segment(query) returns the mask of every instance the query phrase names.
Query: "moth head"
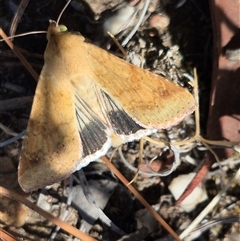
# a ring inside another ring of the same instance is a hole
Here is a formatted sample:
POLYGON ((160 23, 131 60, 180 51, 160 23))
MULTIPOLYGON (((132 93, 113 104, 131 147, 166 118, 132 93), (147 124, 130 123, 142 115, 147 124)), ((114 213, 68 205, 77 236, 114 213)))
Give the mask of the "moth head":
POLYGON ((68 29, 67 28, 65 25, 58 25, 57 22, 56 22, 52 20, 49 21, 50 24, 48 28, 47 35, 47 39, 50 40, 51 36, 56 34, 60 32, 67 32, 68 29))

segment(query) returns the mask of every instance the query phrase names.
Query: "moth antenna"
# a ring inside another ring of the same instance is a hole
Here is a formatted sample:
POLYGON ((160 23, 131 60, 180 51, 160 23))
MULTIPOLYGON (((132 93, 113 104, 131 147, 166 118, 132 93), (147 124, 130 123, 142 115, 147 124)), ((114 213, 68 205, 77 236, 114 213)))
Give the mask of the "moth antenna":
POLYGON ((46 34, 47 32, 48 31, 41 30, 39 31, 33 31, 26 33, 19 34, 11 36, 5 37, 7 38, 0 39, 0 42, 5 41, 5 39, 12 39, 17 37, 28 36, 26 35, 40 34, 38 33, 42 34, 42 33, 46 34))
POLYGON ((68 0, 68 1, 65 5, 61 12, 60 13, 58 18, 56 22, 56 26, 58 26, 61 16, 62 18, 63 13, 69 4, 70 4, 71 0, 68 0))

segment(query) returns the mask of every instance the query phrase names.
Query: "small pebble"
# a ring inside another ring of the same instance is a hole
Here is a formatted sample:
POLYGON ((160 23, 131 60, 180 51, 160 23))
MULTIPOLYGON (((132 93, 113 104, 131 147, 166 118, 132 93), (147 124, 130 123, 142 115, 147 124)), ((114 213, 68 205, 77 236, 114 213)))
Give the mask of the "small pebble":
POLYGON ((170 18, 168 16, 164 15, 157 14, 153 14, 150 18, 149 21, 149 25, 152 27, 156 28, 158 30, 162 31, 164 30, 169 26, 170 22, 170 18))

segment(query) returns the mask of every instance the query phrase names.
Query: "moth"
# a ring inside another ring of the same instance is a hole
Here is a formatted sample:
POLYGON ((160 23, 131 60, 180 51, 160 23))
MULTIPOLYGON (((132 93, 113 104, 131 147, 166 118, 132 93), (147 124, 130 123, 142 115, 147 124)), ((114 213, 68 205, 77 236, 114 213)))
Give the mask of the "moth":
POLYGON ((44 55, 44 65, 40 75, 35 94, 31 112, 21 153, 18 174, 19 182, 24 191, 29 192, 64 179, 74 172, 103 156, 111 146, 118 146, 123 143, 132 141, 153 133, 159 129, 168 128, 178 123, 195 110, 196 106, 195 100, 189 92, 164 78, 134 66, 85 41, 84 37, 78 33, 73 33, 62 30, 61 26, 52 21, 47 32, 48 43, 44 55))

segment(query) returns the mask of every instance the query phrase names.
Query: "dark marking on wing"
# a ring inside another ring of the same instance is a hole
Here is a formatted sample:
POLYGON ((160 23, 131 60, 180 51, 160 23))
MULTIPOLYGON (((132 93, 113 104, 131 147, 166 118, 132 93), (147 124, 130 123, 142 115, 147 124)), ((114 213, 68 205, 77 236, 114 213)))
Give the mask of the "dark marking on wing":
POLYGON ((109 95, 104 92, 103 93, 105 102, 107 110, 107 114, 112 127, 117 134, 122 135, 126 135, 133 134, 140 130, 145 129, 138 124, 121 108, 109 95))
POLYGON ((98 119, 91 113, 91 111, 86 103, 77 96, 76 97, 78 103, 76 106, 76 114, 78 125, 79 133, 81 138, 83 150, 83 157, 85 157, 92 154, 101 149, 108 139, 106 132, 106 126, 98 119))

